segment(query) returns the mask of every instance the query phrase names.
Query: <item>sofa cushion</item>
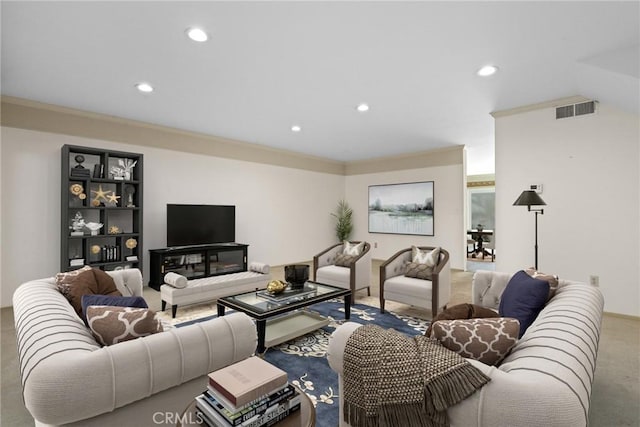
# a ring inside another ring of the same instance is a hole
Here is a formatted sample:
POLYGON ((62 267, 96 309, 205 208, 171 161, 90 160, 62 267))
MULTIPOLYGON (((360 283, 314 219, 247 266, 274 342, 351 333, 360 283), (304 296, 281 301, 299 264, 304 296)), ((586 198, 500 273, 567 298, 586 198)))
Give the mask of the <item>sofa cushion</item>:
POLYGON ((496 318, 501 316, 497 312, 489 308, 478 305, 466 303, 462 303, 447 308, 436 315, 432 320, 430 325, 425 333, 426 336, 430 336, 431 330, 434 323, 440 320, 457 320, 462 319, 485 318, 496 318))
POLYGON ((156 312, 151 309, 127 307, 101 306, 87 306, 87 318, 89 326, 96 340, 103 345, 107 346, 149 335, 163 331, 162 325, 159 319, 156 319, 156 312))
POLYGON ((497 365, 509 352, 518 341, 519 327, 519 321, 516 319, 499 317, 501 318, 482 318, 447 320, 441 320, 434 322, 430 337, 436 339, 449 349, 457 353, 462 357, 474 359, 489 365, 497 365))
POLYGON ((343 253, 337 255, 335 260, 334 263, 336 266, 349 267, 350 267, 356 258, 356 256, 354 255, 348 255, 343 253))
POLYGON ((557 275, 552 275, 544 273, 537 271, 534 267, 530 267, 524 270, 529 276, 538 279, 543 280, 548 282, 550 286, 548 299, 552 298, 557 290, 559 285, 559 280, 557 275))
POLYGON ((507 285, 502 295, 499 307, 499 313, 501 317, 511 317, 519 320, 520 324, 520 332, 518 338, 522 337, 526 330, 533 322, 536 318, 539 312, 543 309, 549 294, 549 282, 534 278, 530 276, 525 272, 521 270, 512 276, 507 285))
POLYGON ((356 243, 352 243, 348 241, 344 241, 343 248, 343 254, 350 255, 358 256, 362 253, 364 246, 364 242, 356 243))
POLYGON ((112 277, 102 270, 95 268, 83 269, 80 273, 73 275, 67 275, 61 278, 60 282, 57 286, 59 291, 64 295, 74 308, 77 314, 81 316, 82 310, 82 304, 81 299, 84 294, 96 294, 118 296, 123 296, 118 290, 112 277))
POLYGON ((143 297, 139 296, 120 296, 110 295, 86 294, 81 297, 82 312, 81 316, 87 325, 86 313, 89 306, 114 306, 125 307, 148 308, 147 304, 143 297))

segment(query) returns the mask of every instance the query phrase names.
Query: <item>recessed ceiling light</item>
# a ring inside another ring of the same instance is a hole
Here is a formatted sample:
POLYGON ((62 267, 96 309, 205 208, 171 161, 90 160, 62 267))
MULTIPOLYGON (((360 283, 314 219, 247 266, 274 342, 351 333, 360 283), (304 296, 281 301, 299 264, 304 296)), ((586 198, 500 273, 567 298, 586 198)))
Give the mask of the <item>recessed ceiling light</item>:
POLYGON ((302 130, 301 126, 297 125, 294 125, 291 127, 291 131, 294 132, 300 132, 302 130))
POLYGON ((356 107, 357 111, 361 112, 365 112, 369 110, 370 109, 369 105, 365 103, 361 103, 356 107))
POLYGON ((493 65, 486 65, 481 68, 477 71, 477 75, 483 77, 485 77, 490 76, 494 74, 498 71, 498 67, 493 65))
POLYGON ((148 93, 152 92, 155 89, 148 83, 142 82, 135 85, 137 89, 141 92, 148 93))
POLYGON ((202 29, 193 27, 194 28, 188 28, 186 32, 188 37, 192 40, 198 42, 204 42, 208 40, 208 34, 203 30, 202 29))

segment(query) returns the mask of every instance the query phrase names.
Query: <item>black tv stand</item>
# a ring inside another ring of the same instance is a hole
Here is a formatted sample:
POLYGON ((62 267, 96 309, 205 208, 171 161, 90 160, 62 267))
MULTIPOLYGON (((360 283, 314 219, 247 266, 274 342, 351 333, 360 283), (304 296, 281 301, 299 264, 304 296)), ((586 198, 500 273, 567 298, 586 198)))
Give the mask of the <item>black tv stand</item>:
POLYGON ((158 291, 164 282, 164 275, 169 272, 173 272, 183 275, 189 280, 225 274, 235 273, 247 270, 247 257, 248 245, 234 242, 226 243, 204 244, 171 247, 149 250, 150 258, 150 275, 149 286, 158 291))

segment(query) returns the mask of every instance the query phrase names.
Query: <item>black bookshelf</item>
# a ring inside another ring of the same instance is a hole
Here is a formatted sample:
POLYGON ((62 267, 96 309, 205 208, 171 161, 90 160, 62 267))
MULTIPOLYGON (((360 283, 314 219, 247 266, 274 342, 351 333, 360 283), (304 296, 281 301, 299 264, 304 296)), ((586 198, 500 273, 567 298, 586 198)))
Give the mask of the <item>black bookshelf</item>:
POLYGON ((62 149, 61 188, 61 238, 60 271, 69 271, 87 265, 105 270, 111 270, 123 268, 142 268, 143 242, 143 154, 68 145, 64 145, 62 149), (103 224, 93 232, 87 225, 103 224))

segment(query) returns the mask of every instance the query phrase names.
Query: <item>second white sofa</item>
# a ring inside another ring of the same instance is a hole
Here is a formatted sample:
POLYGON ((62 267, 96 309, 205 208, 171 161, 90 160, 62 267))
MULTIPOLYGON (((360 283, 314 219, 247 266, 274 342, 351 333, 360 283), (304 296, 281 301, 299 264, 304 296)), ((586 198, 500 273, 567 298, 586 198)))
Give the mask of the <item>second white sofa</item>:
MULTIPOLYGON (((100 346, 67 300, 56 288, 54 277, 23 283, 14 293, 13 302, 20 371, 25 406, 34 418, 37 426, 62 425, 85 426, 140 426, 164 424, 176 419, 197 395, 206 389, 208 373, 253 355, 257 344, 256 324, 241 312, 105 347, 100 346)), ((123 296, 142 295, 143 281, 139 270, 129 269, 110 273, 123 296)))

